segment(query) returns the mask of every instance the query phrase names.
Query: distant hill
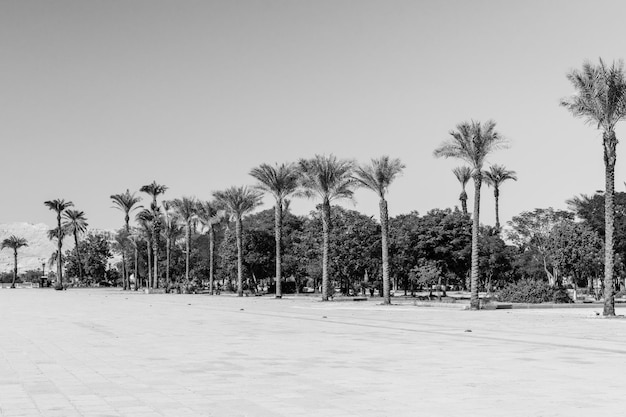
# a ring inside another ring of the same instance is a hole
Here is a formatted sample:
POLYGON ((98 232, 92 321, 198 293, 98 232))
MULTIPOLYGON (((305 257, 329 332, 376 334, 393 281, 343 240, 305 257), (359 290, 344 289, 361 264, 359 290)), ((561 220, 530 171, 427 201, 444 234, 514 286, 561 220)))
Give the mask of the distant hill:
MULTIPOLYGON (((49 258, 56 250, 56 243, 48 239, 47 234, 49 226, 42 223, 37 224, 23 223, 8 223, 0 224, 0 241, 12 235, 26 239, 29 246, 18 250, 18 272, 41 269, 43 261, 46 263, 46 271, 49 271, 48 262, 49 258)), ((0 272, 5 272, 12 271, 13 267, 13 252, 11 248, 6 248, 0 251, 0 272)), ((69 237, 63 241, 63 250, 74 248, 73 239, 69 237)))

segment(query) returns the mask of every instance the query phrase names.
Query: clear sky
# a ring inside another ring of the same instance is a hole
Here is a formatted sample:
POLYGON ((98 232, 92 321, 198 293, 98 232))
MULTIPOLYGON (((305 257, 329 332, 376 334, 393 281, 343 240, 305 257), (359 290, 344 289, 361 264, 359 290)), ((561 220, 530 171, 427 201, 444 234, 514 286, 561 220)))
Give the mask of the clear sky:
MULTIPOLYGON (((435 159, 431 153, 461 121, 495 119, 499 131, 511 141, 510 149, 497 152, 488 160, 518 172, 519 182, 506 182, 501 189, 501 219, 503 223, 522 211, 551 206, 565 209, 565 199, 604 188, 601 133, 559 107, 559 100, 574 92, 565 75, 588 59, 610 61, 626 57, 626 4, 622 1, 385 1, 346 0, 165 1, 3 0, 0 4, 0 149, 2 160, 0 223, 15 222, 46 223, 54 227, 55 215, 42 205, 45 200, 60 198, 73 201, 77 209, 84 210, 92 227, 110 229, 122 226, 123 214, 111 208, 109 195, 139 188, 155 180, 170 187, 164 198, 187 196, 209 199, 213 191, 254 182, 247 172, 261 163, 286 162, 328 153, 362 162, 385 154, 401 158, 407 167, 403 176, 392 185, 389 197, 390 215, 457 205, 460 186, 450 170, 461 162, 435 159)), ((358 191, 355 202, 343 205, 377 217, 377 197, 372 192, 358 191)), ((481 222, 494 224, 492 189, 482 189, 481 222)), ((626 150, 619 144, 615 189, 624 191, 626 150)), ((295 200, 293 211, 304 214, 314 207, 311 201, 295 200)), ((626 128, 617 126, 618 138, 625 138, 626 128)), ((268 198, 264 208, 273 206, 268 198)))

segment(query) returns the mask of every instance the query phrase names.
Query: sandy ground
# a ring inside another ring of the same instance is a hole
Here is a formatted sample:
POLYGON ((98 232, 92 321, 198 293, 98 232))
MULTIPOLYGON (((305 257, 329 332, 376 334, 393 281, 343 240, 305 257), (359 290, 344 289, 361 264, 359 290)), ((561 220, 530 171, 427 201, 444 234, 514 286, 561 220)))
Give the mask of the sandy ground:
POLYGON ((450 308, 417 307, 410 305, 380 306, 377 301, 320 303, 317 299, 183 295, 149 295, 112 289, 55 291, 48 289, 0 289, 0 416, 175 416, 568 416, 613 416, 626 414, 626 319, 604 319, 595 315, 598 309, 501 310, 473 312, 450 308))

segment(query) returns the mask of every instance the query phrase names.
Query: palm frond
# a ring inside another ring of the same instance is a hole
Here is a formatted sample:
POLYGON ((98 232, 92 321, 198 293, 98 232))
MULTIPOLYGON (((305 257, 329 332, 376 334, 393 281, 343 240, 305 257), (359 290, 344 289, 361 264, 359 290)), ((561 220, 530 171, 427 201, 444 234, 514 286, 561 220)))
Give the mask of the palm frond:
POLYGON ((360 166, 355 169, 355 179, 360 186, 367 188, 377 193, 381 199, 385 196, 390 185, 396 177, 400 175, 405 167, 401 160, 397 158, 392 159, 386 155, 378 159, 372 159, 369 164, 360 166))
POLYGON ((474 121, 458 123, 456 130, 449 131, 450 137, 434 150, 434 157, 455 158, 460 159, 469 164, 472 169, 472 174, 481 172, 484 163, 487 156, 493 152, 508 147, 508 142, 500 133, 495 130, 496 122, 489 120, 484 123, 474 121))
POLYGON ((594 125, 608 132, 613 130, 617 122, 626 118, 626 78, 623 61, 613 62, 609 68, 601 58, 597 66, 588 61, 584 62, 581 70, 572 70, 567 76, 577 93, 561 100, 560 105, 566 108, 576 117, 584 118, 585 122, 594 125))
POLYGON ((317 155, 313 158, 307 160, 302 158, 299 162, 300 178, 300 184, 303 190, 302 194, 307 197, 311 197, 316 196, 323 200, 331 201, 342 198, 353 199, 353 189, 356 184, 356 182, 352 175, 354 167, 354 162, 350 160, 339 160, 333 155, 317 155))

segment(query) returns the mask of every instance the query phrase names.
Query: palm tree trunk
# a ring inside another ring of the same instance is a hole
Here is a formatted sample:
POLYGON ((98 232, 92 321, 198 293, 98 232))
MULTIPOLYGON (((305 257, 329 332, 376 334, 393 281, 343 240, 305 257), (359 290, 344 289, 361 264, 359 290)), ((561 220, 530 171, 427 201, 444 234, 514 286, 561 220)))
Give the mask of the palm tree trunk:
MULTIPOLYGON (((157 287, 158 289, 158 242, 156 238, 153 238, 153 282, 152 287, 156 289, 157 287)), ((159 232, 155 232, 155 237, 158 233, 159 232)))
POLYGON ((170 260, 171 254, 171 240, 168 236, 166 239, 166 286, 170 286, 171 282, 170 281, 170 264, 171 258, 170 260))
POLYGON ((330 220, 330 203, 326 198, 322 204, 322 212, 323 240, 322 244, 323 248, 322 259, 322 301, 329 301, 329 283, 328 268, 329 246, 330 220))
POLYGON ((461 202, 463 214, 467 215, 468 214, 467 201, 467 194, 463 188, 461 195, 460 193, 459 199, 461 202))
POLYGON ((214 277, 214 233, 213 226, 211 223, 209 226, 209 291, 211 295, 213 295, 214 277))
POLYGON ((617 140, 613 131, 603 133, 606 190, 605 193, 605 260, 604 283, 604 303, 603 316, 615 316, 613 275, 614 261, 614 243, 613 239, 614 229, 614 172, 616 160, 616 150, 617 140))
POLYGON ((471 270, 470 291, 471 292, 470 305, 471 309, 476 310, 480 309, 480 305, 478 293, 478 280, 479 276, 478 263, 478 250, 479 230, 480 192, 482 180, 482 176, 479 169, 477 170, 473 177, 475 187, 474 198, 474 206, 472 230, 471 270))
POLYGON ((388 226, 388 212, 387 201, 382 197, 379 203, 380 211, 381 233, 382 259, 383 290, 384 304, 391 304, 390 293, 389 261, 388 246, 388 237, 389 233, 388 226))
POLYGON ((139 287, 140 283, 139 277, 138 274, 138 248, 136 245, 134 248, 134 266, 135 286, 135 291, 137 291, 139 287))
MULTIPOLYGON (((127 260, 125 251, 122 248, 122 263, 123 271, 125 274, 126 270, 126 262, 127 260)), ((127 284, 127 279, 124 275, 123 278, 123 290, 127 290, 128 289, 127 284)))
MULTIPOLYGON (((123 271, 124 281, 123 290, 130 290, 130 283, 128 270, 129 268, 125 260, 123 263, 123 271)), ((130 235, 129 221, 130 219, 127 211, 125 214, 125 230, 127 234, 127 239, 130 235)), ((122 249, 123 255, 127 251, 128 247, 127 246, 128 241, 129 240, 125 240, 122 249)))
POLYGON ((148 272, 146 282, 147 289, 152 287, 152 263, 151 250, 152 250, 151 246, 151 242, 147 242, 147 266, 148 272))
POLYGON ((275 235, 276 257, 275 263, 276 273, 275 279, 276 287, 275 294, 276 298, 282 298, 282 290, 281 286, 282 280, 282 257, 281 259, 282 252, 281 248, 282 238, 282 201, 277 200, 275 208, 275 235))
POLYGON ((242 239, 242 221, 239 215, 236 219, 236 234, 237 256, 237 286, 238 296, 241 297, 243 296, 243 274, 242 239))
POLYGON ((57 238, 58 249, 57 254, 57 284, 61 286, 63 281, 62 276, 62 242, 61 219, 61 211, 57 211, 57 216, 58 229, 57 238))
POLYGON ((11 288, 15 288, 15 286, 17 275, 17 249, 14 249, 14 264, 13 277, 12 281, 11 288))
POLYGON ((186 266, 185 273, 186 281, 189 281, 190 259, 190 251, 191 229, 191 224, 187 222, 186 229, 186 254, 185 258, 186 266))
POLYGON ((82 271, 82 264, 80 256, 79 248, 78 243, 78 236, 76 230, 74 230, 75 249, 77 258, 79 275, 79 279, 81 279, 83 274, 82 271))
POLYGON ((495 208, 495 228, 498 232, 500 231, 499 212, 499 190, 496 184, 494 187, 495 208))

